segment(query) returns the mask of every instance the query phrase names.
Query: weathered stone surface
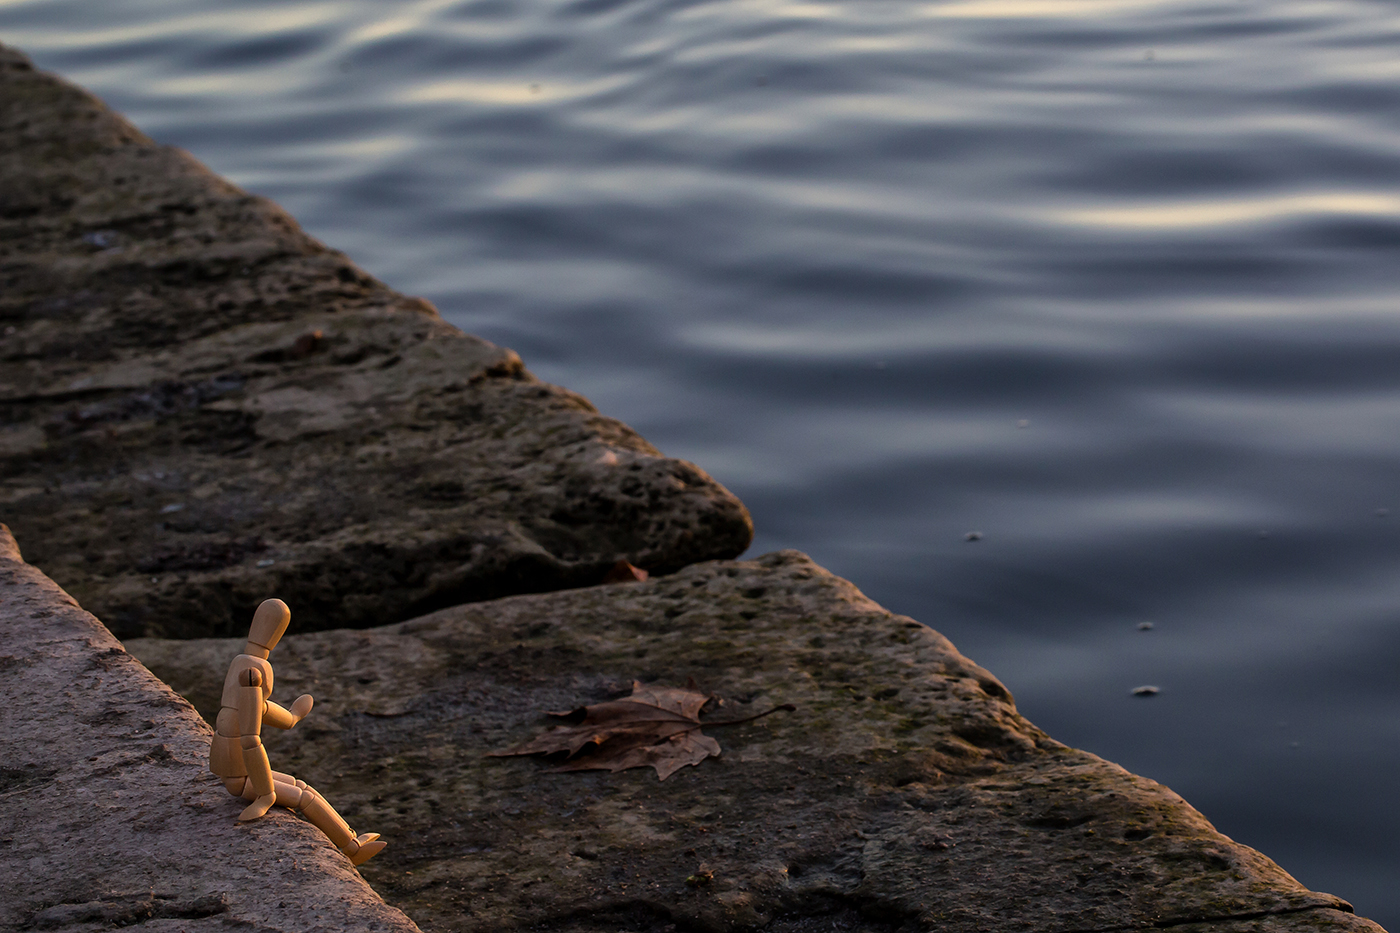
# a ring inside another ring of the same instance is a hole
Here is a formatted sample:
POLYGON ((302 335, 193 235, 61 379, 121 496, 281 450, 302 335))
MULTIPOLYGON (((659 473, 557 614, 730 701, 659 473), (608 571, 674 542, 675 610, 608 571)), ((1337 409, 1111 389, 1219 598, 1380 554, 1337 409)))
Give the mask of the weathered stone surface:
POLYGON ((738 556, 751 540, 751 524, 743 505, 694 465, 664 457, 626 426, 598 414, 585 399, 530 377, 514 354, 448 326, 427 303, 395 293, 307 235, 282 210, 215 177, 183 152, 155 144, 87 93, 33 69, 23 55, 0 46, 0 515, 24 541, 28 556, 120 635, 231 635, 244 621, 233 612, 275 592, 297 605, 301 630, 384 624, 464 601, 594 583, 618 558, 660 573, 703 559, 738 556))
POLYGON ((8 530, 0 524, 0 930, 96 931, 139 924, 142 931, 165 933, 250 929, 296 933, 325 930, 413 933, 418 929, 400 911, 385 904, 320 832, 285 811, 252 825, 235 823, 240 805, 206 769, 210 730, 191 707, 126 653, 113 635, 37 569, 23 563, 8 530))
MULTIPOLYGON (((1309 892, 1266 857, 1217 833, 1202 815, 1165 787, 1054 741, 1018 714, 1005 688, 930 628, 884 610, 800 554, 789 550, 750 561, 702 563, 661 579, 460 606, 386 628, 289 636, 273 655, 281 693, 313 692, 318 704, 307 722, 270 742, 274 763, 306 778, 353 811, 357 824, 386 835, 391 847, 363 870, 376 888, 428 930, 690 931, 1090 931, 1154 929, 1220 933, 1379 931, 1334 896, 1309 892), (535 759, 483 757, 520 741, 545 724, 541 713, 626 694, 633 678, 679 685, 692 675, 728 702, 715 718, 734 718, 788 701, 799 711, 714 730, 724 754, 659 782, 652 770, 551 774, 535 759)), ((126 646, 207 715, 215 712, 223 672, 238 640, 136 640, 126 646)))

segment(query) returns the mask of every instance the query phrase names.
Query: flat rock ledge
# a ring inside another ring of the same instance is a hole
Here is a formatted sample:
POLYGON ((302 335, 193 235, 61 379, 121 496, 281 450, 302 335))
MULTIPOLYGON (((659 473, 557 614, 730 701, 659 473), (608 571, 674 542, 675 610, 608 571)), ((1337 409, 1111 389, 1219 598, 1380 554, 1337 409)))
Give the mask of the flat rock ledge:
MULTIPOLYGON (((459 606, 389 627, 290 636, 274 651, 279 696, 311 692, 318 702, 307 722, 268 741, 275 766, 306 779, 342 807, 356 827, 383 833, 390 847, 362 870, 378 891, 428 931, 511 930, 568 933, 765 931, 769 933, 1043 931, 1047 933, 1168 929, 1182 933, 1381 931, 1336 897, 1310 892, 1262 854, 1227 839, 1170 789, 1053 740, 1018 714, 1008 690, 929 627, 886 611, 800 553, 786 550, 749 561, 702 563, 663 578, 459 606), (553 773, 538 759, 485 757, 547 727, 544 713, 626 695, 633 680, 682 687, 691 676, 726 702, 710 719, 732 719, 790 702, 798 709, 734 727, 708 729, 724 752, 659 782, 654 771, 553 773)), ((141 640, 125 646, 208 717, 216 711, 222 674, 239 640, 141 640)))
POLYGON ((697 467, 670 458, 575 394, 537 381, 514 354, 449 326, 426 301, 399 295, 305 233, 282 210, 219 179, 184 152, 156 144, 88 93, 33 68, 22 53, 0 46, 0 514, 24 541, 27 555, 121 636, 226 636, 247 623, 236 610, 275 592, 299 607, 295 625, 303 630, 380 625, 465 601, 593 584, 620 558, 656 573, 744 552, 753 534, 743 504, 697 467))
POLYGON ((206 769, 210 730, 193 708, 130 656, 106 628, 38 569, 23 563, 8 530, 0 524, 0 930, 96 931, 137 925, 146 933, 244 930, 305 932, 416 933, 418 928, 397 909, 387 905, 315 828, 284 811, 251 825, 235 823, 237 803, 206 769))

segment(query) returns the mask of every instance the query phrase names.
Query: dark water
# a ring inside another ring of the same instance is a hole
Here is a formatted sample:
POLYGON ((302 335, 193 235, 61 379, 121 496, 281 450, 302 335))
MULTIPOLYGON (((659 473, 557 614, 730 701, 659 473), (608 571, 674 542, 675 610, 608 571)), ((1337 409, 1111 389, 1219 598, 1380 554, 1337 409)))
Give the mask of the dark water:
POLYGON ((749 503, 759 530, 755 551, 798 546, 891 608, 930 623, 1009 684, 1025 713, 1056 736, 1171 785, 1231 836, 1265 851, 1306 884, 1352 899, 1360 912, 1400 931, 1400 305, 1400 11, 1395 2, 1060 0, 358 0, 351 2, 149 0, 0 0, 0 38, 99 93, 157 139, 186 147, 220 173, 283 204, 309 229, 396 287, 431 298, 455 324, 518 350, 538 375, 583 392, 668 452, 700 463, 749 503))

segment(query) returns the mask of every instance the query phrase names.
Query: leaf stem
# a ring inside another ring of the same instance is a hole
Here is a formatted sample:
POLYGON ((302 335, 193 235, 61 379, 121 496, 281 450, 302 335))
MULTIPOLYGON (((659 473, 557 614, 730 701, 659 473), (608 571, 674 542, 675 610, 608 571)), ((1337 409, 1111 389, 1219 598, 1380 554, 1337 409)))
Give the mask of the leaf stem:
POLYGON ((750 722, 780 711, 792 712, 797 710, 793 704, 782 704, 764 712, 736 720, 718 721, 707 721, 696 725, 702 728, 728 726, 750 722))

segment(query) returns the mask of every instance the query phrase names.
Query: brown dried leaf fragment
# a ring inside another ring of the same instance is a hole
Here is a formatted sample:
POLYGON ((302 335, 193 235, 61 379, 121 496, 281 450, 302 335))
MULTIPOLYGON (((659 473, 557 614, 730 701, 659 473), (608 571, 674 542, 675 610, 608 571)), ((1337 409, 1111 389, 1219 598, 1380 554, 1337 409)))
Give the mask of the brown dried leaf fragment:
MULTIPOLYGON (((510 749, 488 753, 496 757, 567 752, 568 760, 551 770, 557 772, 598 769, 616 771, 645 766, 653 767, 662 781, 681 768, 720 754, 720 746, 714 739, 700 733, 699 713, 715 696, 701 692, 692 677, 685 688, 646 686, 634 680, 631 696, 566 712, 551 712, 547 714, 572 721, 510 749)), ((745 722, 755 718, 706 724, 716 726, 745 722)), ((786 704, 759 715, 766 715, 779 709, 790 711, 795 708, 786 704)))
POLYGON ((633 565, 625 560, 617 560, 602 578, 601 583, 606 584, 615 584, 631 582, 644 581, 650 577, 648 571, 633 565))

